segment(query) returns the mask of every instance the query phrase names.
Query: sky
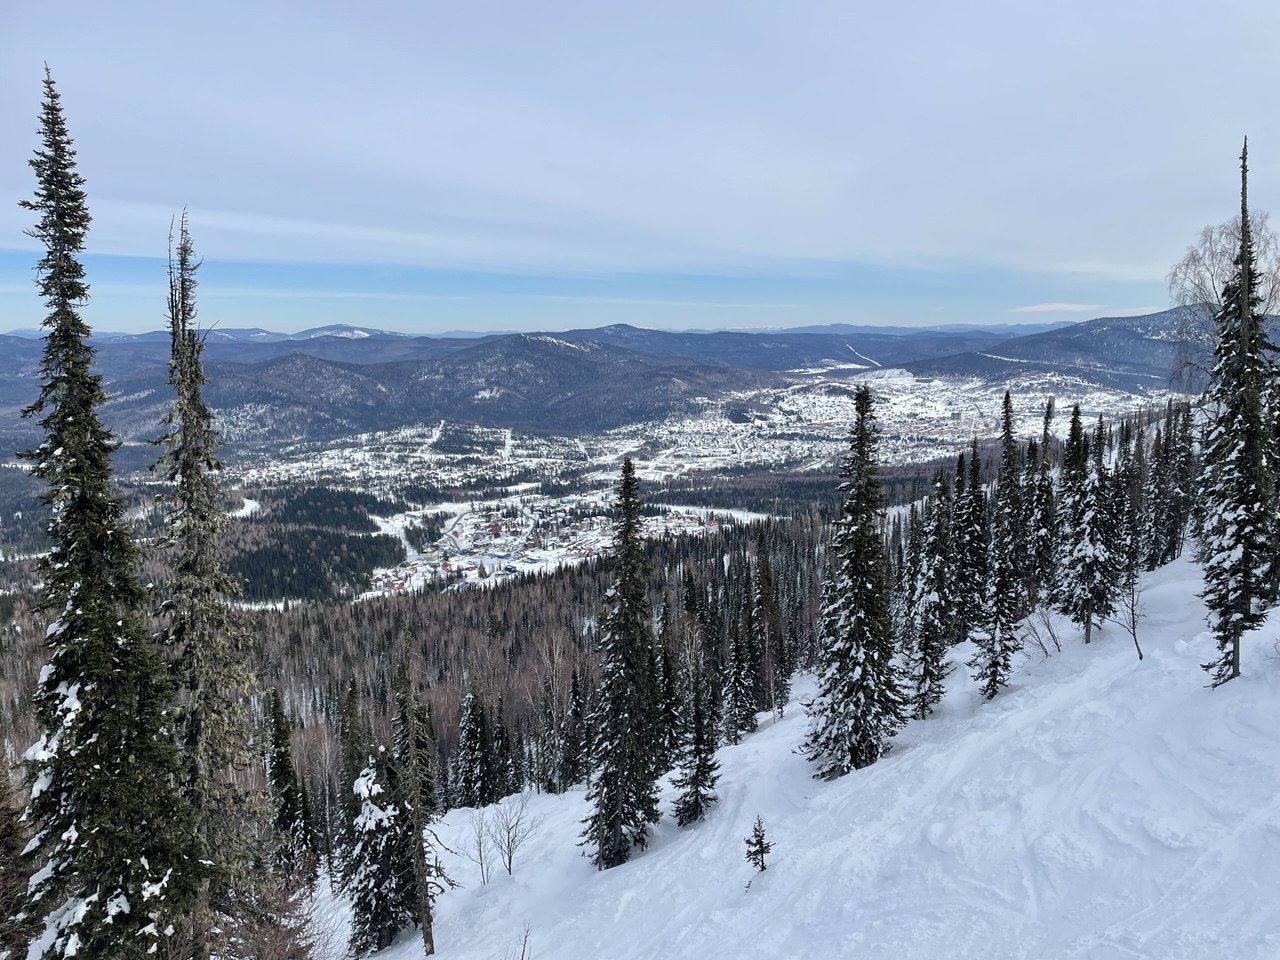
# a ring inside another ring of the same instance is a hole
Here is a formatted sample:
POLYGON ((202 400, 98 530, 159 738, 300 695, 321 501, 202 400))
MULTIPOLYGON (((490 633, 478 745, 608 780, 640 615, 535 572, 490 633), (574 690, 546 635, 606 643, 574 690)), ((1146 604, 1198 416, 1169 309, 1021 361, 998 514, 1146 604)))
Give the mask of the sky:
POLYGON ((97 330, 140 331, 164 326, 166 244, 172 216, 187 207, 201 267, 201 324, 285 330, 344 322, 410 332, 557 329, 623 322, 650 327, 776 327, 829 323, 920 325, 1066 320, 1151 311, 1168 306, 1167 271, 1204 227, 1238 211, 1238 151, 1250 136, 1252 206, 1274 210, 1280 191, 1280 4, 1237 0, 1038 3, 1019 0, 890 3, 510 0, 337 2, 99 3, 67 0, 54 18, 35 4, 0 3, 0 331, 37 326, 44 315, 32 281, 37 250, 19 200, 31 196, 43 64, 57 81, 94 219, 85 256, 92 296, 84 315, 97 330))

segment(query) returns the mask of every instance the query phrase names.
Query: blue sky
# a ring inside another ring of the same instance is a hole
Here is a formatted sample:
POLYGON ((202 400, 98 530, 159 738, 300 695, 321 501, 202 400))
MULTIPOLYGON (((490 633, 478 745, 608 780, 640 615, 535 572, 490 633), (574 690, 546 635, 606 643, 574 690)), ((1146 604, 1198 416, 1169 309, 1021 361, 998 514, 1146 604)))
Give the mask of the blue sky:
POLYGON ((1229 218, 1236 204, 1238 142, 1250 134, 1254 206, 1274 210, 1280 110, 1269 91, 1280 70, 1280 5, 1257 2, 900 3, 887 10, 845 2, 750 3, 383 2, 364 9, 345 3, 96 4, 73 0, 54 19, 26 4, 3 4, 0 20, 0 330, 37 325, 42 312, 31 281, 34 250, 18 200, 29 195, 43 61, 55 71, 96 219, 89 238, 90 322, 100 329, 153 330, 164 322, 164 252, 171 215, 186 205, 203 266, 200 304, 203 323, 291 330, 338 321, 427 333, 461 329, 550 329, 620 322, 659 327, 753 327, 835 322, 921 324, 1076 319, 1164 307, 1166 271, 1204 225, 1229 218))

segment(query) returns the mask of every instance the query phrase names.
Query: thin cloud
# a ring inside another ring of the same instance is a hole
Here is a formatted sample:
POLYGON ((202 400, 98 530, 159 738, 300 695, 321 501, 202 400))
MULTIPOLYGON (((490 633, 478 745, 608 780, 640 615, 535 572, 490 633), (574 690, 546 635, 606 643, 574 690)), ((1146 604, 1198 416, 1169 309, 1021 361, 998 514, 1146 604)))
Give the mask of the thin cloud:
POLYGON ((1102 305, 1096 304, 1089 304, 1050 302, 1012 308, 1009 312, 1020 313, 1075 313, 1096 311, 1102 309, 1102 305))

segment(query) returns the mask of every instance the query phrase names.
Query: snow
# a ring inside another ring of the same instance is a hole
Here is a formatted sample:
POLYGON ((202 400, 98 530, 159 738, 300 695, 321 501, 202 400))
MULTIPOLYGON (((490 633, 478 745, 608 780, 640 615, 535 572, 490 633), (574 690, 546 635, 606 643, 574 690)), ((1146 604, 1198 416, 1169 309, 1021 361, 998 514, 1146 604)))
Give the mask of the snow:
MULTIPOLYGON (((1139 662, 1127 633, 1110 623, 1087 649, 1069 621, 1055 620, 1063 651, 1046 658, 1037 651, 1018 662, 1010 688, 986 704, 964 670, 955 670, 935 717, 906 726, 882 761, 831 783, 814 781, 808 763, 795 752, 808 722, 797 705, 737 746, 721 748, 720 801, 701 825, 678 829, 670 815, 673 791, 664 783, 662 820, 648 849, 623 866, 599 874, 576 844, 587 808, 582 791, 532 798, 528 812, 545 822, 516 856, 513 877, 499 870, 486 886, 466 857, 444 854, 447 869, 465 886, 440 898, 435 927, 438 956, 451 960, 516 956, 527 927, 531 957, 557 960, 851 957, 900 960, 1029 958, 1235 960, 1280 957, 1280 740, 1280 664, 1273 655, 1274 638, 1265 628, 1246 635, 1245 676, 1211 692, 1199 664, 1212 656, 1196 569, 1185 559, 1147 578, 1140 638, 1147 657, 1139 662), (755 873, 745 859, 745 840, 758 814, 774 847, 765 873, 755 873)), ((456 810, 439 825, 440 839, 460 853, 468 847, 471 810, 456 810)), ((416 933, 407 933, 381 957, 404 960, 422 955, 416 933)), ((813 680, 797 680, 798 694, 812 696, 813 680)), ((970 653, 964 644, 952 652, 959 663, 970 653)))
POLYGON ((243 503, 238 509, 228 512, 228 517, 235 518, 241 518, 249 516, 259 511, 261 507, 260 501, 247 497, 243 497, 243 503))

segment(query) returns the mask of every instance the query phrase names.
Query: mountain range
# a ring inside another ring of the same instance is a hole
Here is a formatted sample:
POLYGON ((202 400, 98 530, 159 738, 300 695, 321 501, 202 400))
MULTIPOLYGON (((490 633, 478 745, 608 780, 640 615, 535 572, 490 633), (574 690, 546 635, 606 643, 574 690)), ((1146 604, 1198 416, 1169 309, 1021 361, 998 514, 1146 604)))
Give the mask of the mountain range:
MULTIPOLYGON (((259 329, 212 329, 205 333, 206 396, 237 437, 237 423, 251 419, 259 429, 245 432, 277 439, 318 439, 445 418, 524 430, 567 433, 596 431, 698 409, 701 404, 741 391, 785 384, 807 376, 849 377, 878 368, 903 369, 919 377, 967 377, 997 383, 1028 373, 1051 373, 1141 393, 1166 388, 1180 353, 1184 311, 1177 309, 1145 316, 1102 318, 1010 337, 1005 329, 824 329, 808 332, 668 331, 616 325, 546 334, 497 334, 466 339, 404 335, 366 327, 330 326, 287 335, 259 329)), ((95 336, 98 369, 112 398, 103 416, 125 438, 149 437, 169 401, 167 332, 95 336)), ((0 438, 6 450, 27 439, 34 426, 17 415, 36 395, 42 342, 28 335, 0 335, 0 438)))

